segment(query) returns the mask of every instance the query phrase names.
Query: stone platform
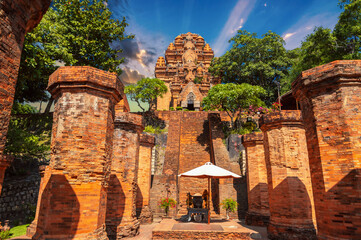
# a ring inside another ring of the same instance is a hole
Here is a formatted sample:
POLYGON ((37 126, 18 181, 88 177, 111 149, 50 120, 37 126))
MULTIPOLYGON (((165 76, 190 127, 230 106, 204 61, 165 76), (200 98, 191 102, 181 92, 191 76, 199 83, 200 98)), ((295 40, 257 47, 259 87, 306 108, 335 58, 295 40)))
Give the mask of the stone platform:
POLYGON ((210 225, 203 223, 196 223, 192 222, 186 223, 182 222, 172 219, 164 219, 153 229, 152 234, 152 239, 155 240, 167 239, 172 240, 177 239, 181 239, 185 240, 190 239, 245 239, 267 239, 267 232, 265 227, 255 227, 246 225, 242 222, 238 220, 212 220, 210 225))

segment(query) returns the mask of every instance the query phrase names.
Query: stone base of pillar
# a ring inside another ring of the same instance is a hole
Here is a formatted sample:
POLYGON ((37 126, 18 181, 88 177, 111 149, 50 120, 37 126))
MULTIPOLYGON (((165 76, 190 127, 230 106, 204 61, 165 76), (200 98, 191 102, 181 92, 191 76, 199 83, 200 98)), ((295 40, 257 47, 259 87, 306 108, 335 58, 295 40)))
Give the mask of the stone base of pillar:
POLYGON ((293 225, 277 225, 271 222, 268 225, 267 229, 268 233, 268 238, 272 240, 290 240, 288 239, 297 240, 315 240, 317 239, 316 235, 316 231, 313 225, 309 225, 301 227, 297 227, 293 225))
POLYGON ((35 221, 31 221, 33 222, 27 227, 26 236, 30 237, 34 237, 36 232, 37 224, 38 223, 34 220, 35 221))
POLYGON ((149 206, 143 206, 143 208, 141 210, 140 217, 139 215, 139 220, 141 224, 151 224, 153 221, 153 214, 149 206))
POLYGON ((261 226, 265 227, 268 226, 270 217, 268 214, 268 216, 250 212, 246 212, 245 221, 246 224, 248 225, 257 226, 261 226))
POLYGON ((127 237, 133 237, 139 234, 139 231, 140 223, 138 219, 134 219, 133 221, 123 221, 120 225, 116 226, 109 224, 107 224, 107 232, 109 239, 110 240, 116 240, 121 239, 127 237))
MULTIPOLYGON (((62 239, 66 240, 67 239, 79 240, 90 239, 105 240, 109 240, 109 239, 105 230, 105 223, 103 226, 97 229, 91 233, 80 234, 70 235, 50 235, 35 233, 34 234, 31 238, 31 239, 36 240, 57 239, 62 240, 62 239)), ((32 227, 33 230, 29 230, 34 232, 34 228, 32 227)), ((29 226, 30 227, 32 226, 34 222, 29 226)), ((27 232, 27 236, 29 236, 28 234, 28 230, 27 232)))

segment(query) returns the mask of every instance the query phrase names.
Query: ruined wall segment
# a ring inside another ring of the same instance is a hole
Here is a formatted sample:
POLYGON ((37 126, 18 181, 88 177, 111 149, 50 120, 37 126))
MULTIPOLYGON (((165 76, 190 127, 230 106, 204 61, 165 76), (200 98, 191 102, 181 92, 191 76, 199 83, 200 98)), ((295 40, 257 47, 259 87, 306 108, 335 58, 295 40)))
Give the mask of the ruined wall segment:
POLYGON ((319 239, 358 239, 361 235, 361 219, 360 215, 361 205, 361 141, 360 137, 361 127, 361 59, 351 61, 335 61, 303 72, 292 85, 293 94, 301 104, 302 113, 305 125, 314 196, 319 239))
POLYGON ((3 155, 10 116, 14 98, 15 90, 20 63, 22 49, 25 34, 33 29, 40 21, 50 5, 51 0, 4 0, 0 2, 0 85, 0 193, 6 167, 9 165, 9 157, 3 155))
POLYGON ((111 164, 112 142, 114 127, 114 106, 121 98, 122 85, 116 74, 107 72, 91 67, 61 67, 50 76, 48 90, 55 100, 54 119, 51 144, 51 160, 41 184, 39 211, 34 239, 108 239, 105 230, 105 219, 107 196, 107 188, 111 164))
POLYGON ((137 216, 139 213, 139 219, 141 223, 151 223, 153 220, 153 216, 149 205, 150 203, 150 198, 151 176, 151 171, 152 149, 155 144, 155 140, 154 136, 143 133, 140 137, 139 159, 138 178, 137 206, 137 216))
POLYGON ((260 120, 261 129, 264 133, 264 147, 267 171, 269 199, 270 217, 270 221, 268 227, 268 236, 272 239, 316 239, 316 233, 314 223, 314 214, 313 197, 306 142, 305 131, 302 121, 301 112, 296 110, 286 110, 272 113, 263 116, 260 120))
POLYGON ((264 149, 263 135, 262 131, 258 133, 254 133, 243 135, 243 144, 246 149, 247 165, 247 177, 248 209, 245 220, 247 225, 267 226, 269 221, 270 215, 268 193, 268 189, 267 172, 264 149))
POLYGON ((108 234, 111 239, 121 239, 121 238, 134 236, 138 234, 140 224, 136 217, 136 198, 138 187, 137 182, 138 172, 139 150, 140 135, 144 128, 142 124, 143 120, 142 116, 126 112, 116 112, 115 121, 114 120, 115 128, 113 138, 113 150, 111 160, 111 171, 106 206, 106 229, 108 234))

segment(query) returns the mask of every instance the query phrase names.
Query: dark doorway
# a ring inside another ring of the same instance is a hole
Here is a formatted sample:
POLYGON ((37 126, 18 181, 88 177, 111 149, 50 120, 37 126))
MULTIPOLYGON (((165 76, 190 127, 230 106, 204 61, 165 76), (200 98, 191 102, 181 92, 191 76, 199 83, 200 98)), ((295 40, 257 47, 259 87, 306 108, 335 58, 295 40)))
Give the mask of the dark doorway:
POLYGON ((193 111, 195 110, 194 105, 194 103, 188 103, 187 108, 188 110, 193 111))

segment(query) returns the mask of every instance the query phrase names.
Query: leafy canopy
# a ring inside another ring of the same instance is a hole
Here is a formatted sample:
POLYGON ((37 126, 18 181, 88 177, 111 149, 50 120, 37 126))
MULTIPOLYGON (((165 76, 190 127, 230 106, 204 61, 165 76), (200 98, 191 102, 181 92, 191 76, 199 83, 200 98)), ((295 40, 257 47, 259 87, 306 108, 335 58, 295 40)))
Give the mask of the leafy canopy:
POLYGON ((284 40, 278 35, 270 31, 258 38, 256 33, 251 33, 244 30, 239 30, 236 36, 231 39, 232 45, 231 49, 222 56, 213 60, 209 71, 218 76, 222 76, 222 82, 227 83, 246 83, 254 85, 258 85, 262 87, 267 91, 264 99, 269 105, 277 98, 277 87, 276 82, 285 77, 291 65, 291 60, 286 49, 284 47, 284 40))
POLYGON ((289 71, 289 75, 281 80, 281 84, 283 87, 283 92, 287 91, 291 88, 291 84, 302 71, 336 60, 346 59, 344 60, 361 59, 361 0, 340 0, 339 5, 343 10, 339 17, 339 19, 333 30, 321 27, 316 27, 313 32, 306 37, 300 48, 293 50, 294 58, 293 66, 289 71))
POLYGON ((238 118, 243 109, 247 109, 251 106, 264 106, 265 104, 260 98, 267 93, 262 87, 258 86, 253 86, 246 83, 238 84, 230 83, 225 84, 219 84, 212 87, 209 91, 207 96, 203 100, 203 110, 217 110, 224 111, 228 114, 231 119, 231 126, 233 129, 235 120, 238 118))
POLYGON ((92 66, 103 70, 117 73, 118 75, 122 72, 119 66, 125 59, 117 57, 122 51, 121 49, 112 47, 112 43, 133 37, 135 36, 126 36, 124 32, 127 25, 125 18, 120 21, 111 17, 112 13, 107 6, 107 0, 53 0, 53 4, 44 16, 37 28, 32 32, 26 35, 22 57, 16 94, 16 99, 20 102, 27 101, 31 102, 48 99, 45 90, 49 76, 58 67, 53 64, 69 66, 92 66))
POLYGON ((137 102, 138 106, 145 112, 145 109, 142 107, 141 102, 146 103, 150 104, 149 105, 148 111, 153 110, 156 105, 156 101, 158 97, 162 97, 168 90, 167 86, 165 85, 163 81, 157 78, 143 78, 135 84, 131 85, 125 87, 125 93, 128 94, 133 101, 137 102))

